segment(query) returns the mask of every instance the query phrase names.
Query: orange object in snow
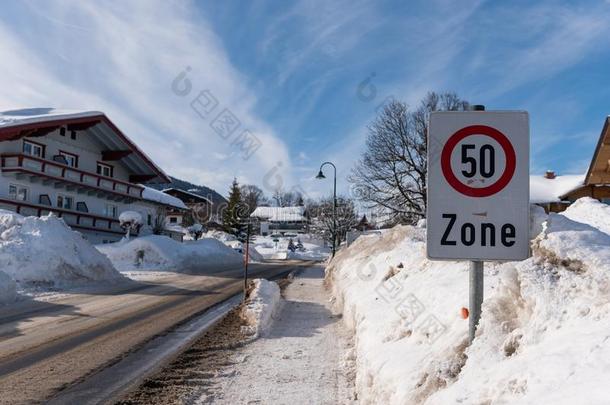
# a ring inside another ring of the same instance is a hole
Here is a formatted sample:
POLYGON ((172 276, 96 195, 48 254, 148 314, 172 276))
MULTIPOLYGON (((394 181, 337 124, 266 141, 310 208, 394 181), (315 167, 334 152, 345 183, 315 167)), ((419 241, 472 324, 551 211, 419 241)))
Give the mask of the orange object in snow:
POLYGON ((469 310, 467 308, 463 307, 461 309, 461 315, 463 319, 467 319, 469 316, 469 310))

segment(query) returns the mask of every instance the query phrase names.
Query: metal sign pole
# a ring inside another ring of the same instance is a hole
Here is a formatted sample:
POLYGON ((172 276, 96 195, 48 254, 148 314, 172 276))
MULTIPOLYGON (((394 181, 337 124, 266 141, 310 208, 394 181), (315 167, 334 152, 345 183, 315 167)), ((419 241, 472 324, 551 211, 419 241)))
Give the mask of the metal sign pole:
POLYGON ((247 294, 247 285, 248 275, 249 253, 249 242, 250 238, 251 226, 249 222, 248 221, 247 228, 247 234, 246 245, 245 258, 244 279, 244 301, 246 300, 247 294))
POLYGON ((484 294, 484 261, 470 261, 469 280, 469 340, 471 344, 475 337, 475 332, 481 316, 481 310, 484 294))
MULTIPOLYGON (((483 300, 484 296, 484 261, 471 261, 469 273, 469 342, 472 343, 474 339, 477 326, 480 320, 483 300)), ((475 111, 485 111, 485 106, 481 105, 474 105, 472 109, 475 111)))

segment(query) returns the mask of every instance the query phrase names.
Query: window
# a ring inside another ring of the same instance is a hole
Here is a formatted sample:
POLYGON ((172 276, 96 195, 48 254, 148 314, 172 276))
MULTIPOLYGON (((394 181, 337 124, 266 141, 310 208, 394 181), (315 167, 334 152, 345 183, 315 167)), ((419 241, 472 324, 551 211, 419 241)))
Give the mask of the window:
POLYGON ((66 165, 68 165, 68 163, 65 157, 61 155, 54 155, 53 157, 53 161, 56 162, 66 165))
POLYGON ((57 198, 57 207, 65 209, 70 210, 74 207, 73 201, 73 197, 71 197, 63 195, 58 195, 57 198))
POLYGON ((106 204, 104 210, 104 216, 115 218, 117 217, 118 210, 117 206, 109 204, 106 204))
POLYGON ((149 214, 147 216, 147 224, 148 226, 152 226, 152 216, 153 215, 149 214))
POLYGON ((66 129, 65 127, 61 127, 60 130, 60 134, 61 136, 65 136, 66 134, 66 129))
POLYGON ((108 165, 103 164, 98 162, 97 165, 97 174, 102 176, 109 177, 113 177, 113 167, 108 165))
POLYGON ((71 129, 70 134, 72 140, 76 140, 76 131, 72 130, 71 129))
POLYGON ((176 223, 177 223, 177 217, 170 217, 169 220, 169 222, 173 224, 176 223))
POLYGON ((44 145, 29 141, 23 141, 23 152, 24 154, 36 157, 43 158, 44 156, 44 145))
POLYGON ((40 196, 39 194, 39 204, 49 206, 53 205, 51 203, 51 201, 49 195, 45 194, 41 194, 40 196))
POLYGON ((88 213, 89 211, 87 206, 85 202, 77 202, 76 205, 76 210, 80 212, 83 212, 88 213))
POLYGON ((59 150, 59 155, 64 159, 67 165, 71 167, 76 168, 78 167, 78 156, 74 154, 66 152, 60 151, 59 150))
POLYGON ((9 197, 12 199, 22 201, 27 201, 28 194, 28 190, 26 187, 18 185, 10 184, 9 187, 9 197))

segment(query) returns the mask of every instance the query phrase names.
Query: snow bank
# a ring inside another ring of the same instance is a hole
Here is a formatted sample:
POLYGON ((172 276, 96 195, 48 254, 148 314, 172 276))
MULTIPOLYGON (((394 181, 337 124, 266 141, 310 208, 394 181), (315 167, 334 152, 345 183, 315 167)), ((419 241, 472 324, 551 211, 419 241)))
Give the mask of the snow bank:
POLYGON ((234 235, 218 230, 210 230, 205 233, 204 233, 202 237, 216 239, 222 241, 222 242, 231 241, 237 240, 237 239, 234 235))
POLYGON ((0 210, 0 269, 19 284, 23 286, 32 285, 45 285, 59 287, 67 287, 91 281, 122 279, 121 275, 114 268, 108 259, 102 255, 85 240, 80 233, 73 231, 59 218, 52 215, 41 217, 25 217, 10 211, 0 210))
POLYGON ((340 251, 327 269, 327 278, 331 284, 335 301, 343 310, 343 319, 356 335, 357 372, 356 385, 362 403, 420 403, 435 404, 458 403, 606 403, 608 398, 606 383, 610 376, 610 347, 608 333, 610 326, 610 236, 591 226, 573 221, 562 215, 551 214, 542 225, 540 212, 534 210, 532 229, 539 225, 542 230, 532 243, 533 257, 524 261, 500 264, 486 263, 485 298, 480 326, 473 346, 467 346, 468 321, 460 318, 460 309, 468 306, 468 268, 466 262, 433 262, 425 258, 425 229, 407 226, 398 226, 380 235, 359 237, 350 247, 340 251))
POLYGON ((263 255, 259 253, 253 245, 249 245, 249 262, 260 262, 264 261, 264 259, 263 255))
POLYGON ((12 302, 16 299, 16 284, 14 280, 4 272, 0 271, 0 305, 12 302))
POLYGON ((281 299, 279 286, 274 282, 263 279, 256 279, 252 281, 253 287, 249 294, 246 302, 241 311, 241 317, 247 322, 248 334, 258 337, 265 334, 269 329, 272 324, 274 317, 280 306, 281 299))
POLYGON ((603 232, 610 234, 610 205, 602 203, 595 199, 589 197, 585 197, 578 200, 567 208, 567 210, 561 213, 568 218, 578 222, 584 223, 596 228, 603 232))
POLYGON ((201 272, 212 271, 232 266, 240 266, 243 261, 243 256, 216 239, 202 239, 195 241, 178 242, 165 236, 151 235, 115 243, 95 246, 98 250, 107 256, 119 271, 131 271, 140 269, 147 270, 186 272, 201 272))

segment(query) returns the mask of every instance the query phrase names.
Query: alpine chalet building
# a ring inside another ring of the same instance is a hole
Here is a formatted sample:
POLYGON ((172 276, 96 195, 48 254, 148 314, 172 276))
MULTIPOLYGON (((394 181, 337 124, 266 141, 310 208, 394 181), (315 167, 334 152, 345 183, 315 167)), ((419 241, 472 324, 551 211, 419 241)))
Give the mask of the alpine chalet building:
POLYGON ((169 183, 169 177, 143 152, 102 112, 92 111, 73 112, 44 108, 0 112, 0 208, 14 211, 27 216, 41 216, 53 212, 74 229, 79 231, 93 244, 118 241, 124 234, 118 219, 123 211, 135 211, 141 213, 144 223, 141 234, 151 233, 156 221, 169 209, 187 209, 180 200, 142 185, 148 182, 169 183))

